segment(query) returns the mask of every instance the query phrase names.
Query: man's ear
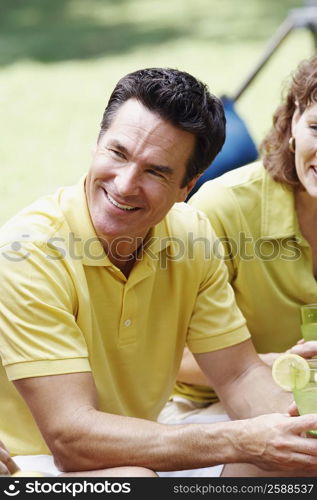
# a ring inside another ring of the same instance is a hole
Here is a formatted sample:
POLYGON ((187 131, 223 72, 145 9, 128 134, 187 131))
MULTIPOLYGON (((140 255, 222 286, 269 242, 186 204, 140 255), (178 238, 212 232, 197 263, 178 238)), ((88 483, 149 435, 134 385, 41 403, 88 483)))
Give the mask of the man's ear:
POLYGON ((181 192, 179 195, 178 202, 184 202, 187 197, 189 193, 193 188, 197 181, 200 177, 203 174, 199 174, 193 178, 184 188, 182 188, 181 192))

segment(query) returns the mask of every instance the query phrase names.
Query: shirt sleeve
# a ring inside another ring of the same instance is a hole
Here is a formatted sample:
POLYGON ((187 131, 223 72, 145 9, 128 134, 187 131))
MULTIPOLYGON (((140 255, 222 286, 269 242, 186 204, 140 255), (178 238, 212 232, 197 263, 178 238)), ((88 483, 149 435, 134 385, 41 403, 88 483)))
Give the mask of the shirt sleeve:
POLYGON ((21 248, 16 249, 13 244, 0 248, 0 274, 1 290, 0 313, 0 351, 2 362, 9 380, 31 377, 86 371, 90 371, 86 342, 80 329, 76 323, 77 299, 71 276, 67 268, 67 263, 61 258, 50 258, 44 248, 39 245, 29 243, 21 248))

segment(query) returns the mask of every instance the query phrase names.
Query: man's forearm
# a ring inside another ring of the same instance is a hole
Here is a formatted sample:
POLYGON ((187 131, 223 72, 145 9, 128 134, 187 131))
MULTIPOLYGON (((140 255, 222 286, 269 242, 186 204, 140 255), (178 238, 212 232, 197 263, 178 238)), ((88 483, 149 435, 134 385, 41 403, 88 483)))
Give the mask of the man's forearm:
POLYGON ((74 424, 50 443, 51 448, 58 467, 64 471, 99 469, 122 466, 141 466, 157 470, 170 470, 187 469, 211 466, 222 463, 225 458, 227 462, 232 462, 238 457, 231 441, 228 437, 233 435, 234 429, 233 423, 229 422, 206 425, 195 424, 187 425, 164 425, 145 420, 108 414, 94 410, 84 411, 78 414, 74 424))
POLYGON ((307 415, 303 417, 290 417, 277 414, 260 416, 256 418, 211 424, 171 425, 163 425, 143 420, 106 414, 90 410, 86 415, 79 415, 81 424, 74 424, 73 439, 61 440, 58 445, 60 449, 57 463, 63 471, 79 471, 131 465, 145 467, 156 471, 190 469, 210 466, 223 463, 250 463, 269 471, 279 469, 289 472, 300 470, 317 472, 317 440, 309 440, 300 436, 305 429, 317 428, 317 419, 315 415, 307 415))

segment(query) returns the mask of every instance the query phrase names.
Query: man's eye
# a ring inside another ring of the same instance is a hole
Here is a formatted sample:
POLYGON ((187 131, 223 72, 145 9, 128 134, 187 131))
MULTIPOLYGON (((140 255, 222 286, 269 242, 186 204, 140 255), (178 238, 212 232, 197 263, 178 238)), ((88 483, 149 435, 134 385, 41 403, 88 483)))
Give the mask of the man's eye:
POLYGON ((148 172, 153 175, 157 177, 165 179, 163 178, 165 178, 164 175, 163 175, 158 171, 153 169, 149 169, 148 172))
POLYGON ((311 124, 310 127, 312 130, 317 131, 317 124, 311 124))
POLYGON ((123 153, 117 150, 116 150, 109 148, 109 151, 114 155, 119 158, 120 158, 124 159, 125 157, 123 153))

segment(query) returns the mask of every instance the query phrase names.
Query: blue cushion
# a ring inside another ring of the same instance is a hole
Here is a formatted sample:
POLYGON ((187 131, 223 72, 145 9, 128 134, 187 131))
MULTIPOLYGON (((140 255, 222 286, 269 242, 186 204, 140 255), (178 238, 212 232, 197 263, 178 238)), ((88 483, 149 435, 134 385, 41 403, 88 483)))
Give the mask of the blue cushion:
POLYGON ((211 164, 198 180, 192 190, 189 194, 187 200, 193 195, 204 182, 219 176, 228 171, 254 161, 258 158, 258 153, 257 148, 245 124, 236 111, 234 107, 234 102, 229 98, 224 96, 221 98, 224 105, 225 114, 227 122, 226 127, 226 139, 222 149, 211 164))

